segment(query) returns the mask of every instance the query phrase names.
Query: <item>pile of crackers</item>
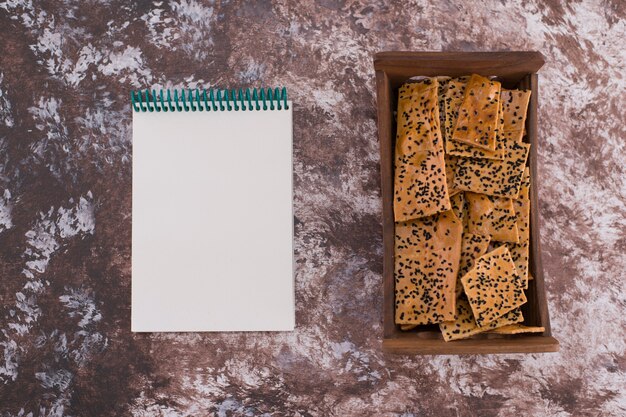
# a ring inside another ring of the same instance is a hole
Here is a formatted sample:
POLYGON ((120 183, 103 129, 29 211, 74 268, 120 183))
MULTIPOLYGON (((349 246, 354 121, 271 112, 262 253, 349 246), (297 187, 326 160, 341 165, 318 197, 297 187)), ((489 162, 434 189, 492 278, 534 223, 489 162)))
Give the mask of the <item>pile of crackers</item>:
POLYGON ((425 78, 405 84, 399 88, 394 172, 395 264, 395 322, 404 330, 410 330, 419 325, 438 324, 444 339, 448 341, 467 338, 485 332, 508 334, 545 331, 540 327, 524 327, 521 307, 527 300, 525 292, 529 282, 528 261, 529 257, 530 173, 526 166, 530 145, 524 142, 526 117, 531 91, 503 89, 500 82, 474 74, 458 78, 442 77, 425 78))

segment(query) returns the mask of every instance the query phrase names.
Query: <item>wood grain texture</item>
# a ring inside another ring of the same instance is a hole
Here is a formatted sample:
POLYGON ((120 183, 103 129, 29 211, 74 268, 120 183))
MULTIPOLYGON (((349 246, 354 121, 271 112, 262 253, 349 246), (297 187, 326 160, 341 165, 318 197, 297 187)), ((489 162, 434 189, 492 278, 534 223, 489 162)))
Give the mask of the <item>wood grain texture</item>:
MULTIPOLYGON (((381 99, 377 111, 379 128, 386 132, 395 130, 395 122, 393 116, 393 92, 390 87, 388 75, 381 71, 376 71, 376 80, 377 93, 381 99)), ((381 195, 393 195, 393 171, 394 149, 390 141, 380 140, 381 180, 381 195)), ((382 219, 383 235, 383 259, 394 258, 394 246, 393 233, 390 237, 388 231, 394 227, 393 199, 383 199, 383 215, 382 219)), ((394 322, 395 310, 393 303, 383 303, 383 309, 384 323, 394 322)), ((394 263, 383 262, 383 277, 394 276, 394 263)), ((383 278, 384 294, 394 293, 394 282, 383 278)), ((391 337, 395 334, 395 327, 384 326, 384 338, 391 337)))
POLYGON ((536 188, 533 183, 542 180, 537 177, 536 164, 537 130, 538 78, 536 73, 544 63, 543 56, 537 52, 475 53, 382 52, 375 55, 374 66, 376 71, 378 102, 378 122, 381 163, 381 182, 383 214, 383 331, 384 335, 383 350, 396 353, 435 354, 467 353, 558 352, 558 341, 551 336, 550 325, 541 260, 536 188), (537 340, 542 336, 530 335, 519 335, 486 340, 478 338, 470 340, 445 342, 440 335, 425 340, 420 333, 429 332, 429 326, 420 326, 410 331, 401 331, 394 321, 394 257, 393 253, 395 230, 393 219, 393 151, 395 147, 395 125, 393 121, 393 110, 397 106, 396 89, 411 77, 423 75, 448 75, 453 76, 466 75, 477 72, 484 76, 497 76, 510 88, 529 88, 532 92, 526 123, 527 135, 525 140, 531 144, 531 153, 527 162, 531 170, 531 212, 529 272, 535 277, 526 292, 528 300, 522 309, 527 325, 545 327, 543 343, 537 340), (402 340, 400 349, 396 339, 402 340))
POLYGON ((415 69, 419 68, 422 72, 418 75, 431 76, 444 75, 453 77, 476 73, 483 76, 492 75, 497 75, 506 83, 517 82, 527 74, 538 71, 546 61, 540 52, 532 51, 502 52, 427 52, 391 51, 376 53, 374 60, 375 70, 385 71, 392 81, 392 87, 397 88, 396 83, 415 75, 415 69))
POLYGON ((521 336, 516 337, 483 339, 470 339, 447 342, 443 342, 437 338, 430 339, 424 338, 417 339, 413 337, 402 337, 391 339, 385 339, 383 342, 383 349, 389 353, 398 354, 443 355, 489 354, 530 353, 557 352, 559 347, 558 341, 552 337, 548 336, 521 336))

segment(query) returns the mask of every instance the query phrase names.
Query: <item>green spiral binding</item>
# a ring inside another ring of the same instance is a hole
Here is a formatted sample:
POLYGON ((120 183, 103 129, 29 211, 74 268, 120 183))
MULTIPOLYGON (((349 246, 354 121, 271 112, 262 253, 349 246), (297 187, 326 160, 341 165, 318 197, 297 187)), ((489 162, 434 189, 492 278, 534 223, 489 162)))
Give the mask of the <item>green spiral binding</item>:
POLYGON ((251 98, 250 91, 247 87, 246 92, 246 99, 248 103, 248 110, 253 110, 253 108, 251 98))
POLYGON ((159 95, 160 105, 163 112, 167 112, 169 109, 165 105, 163 97, 163 90, 160 90, 159 95))
POLYGON ((154 110, 154 109, 150 104, 149 97, 149 93, 147 89, 144 92, 144 98, 146 106, 149 112, 153 112, 154 110))
POLYGON ((235 89, 231 90, 231 95, 230 99, 233 104, 233 107, 235 111, 238 111, 239 109, 239 107, 236 100, 235 95, 235 89))
POLYGON ((134 112, 170 112, 179 111, 192 112, 201 111, 250 111, 285 110, 289 109, 287 97, 287 90, 285 86, 282 89, 278 88, 240 89, 223 90, 219 89, 168 89, 156 91, 155 89, 135 90, 130 90, 131 106, 134 112))
POLYGON ((242 110, 246 111, 245 104, 243 94, 243 93, 242 89, 239 89, 238 92, 238 102, 241 104, 242 110))
POLYGON ((205 110, 208 111, 210 110, 208 104, 207 96, 206 91, 206 89, 204 89, 202 94, 204 105, 205 110))
POLYGON ((197 87, 195 90, 196 102, 198 105, 199 112, 200 111, 204 111, 204 109, 202 105, 202 100, 201 102, 199 91, 197 87))
MULTIPOLYGON (((176 111, 182 111, 184 107, 180 105, 179 97, 178 94, 178 90, 174 90, 174 102, 176 111)), ((186 112, 186 109, 185 110, 186 112)))
POLYGON ((154 108, 157 112, 161 112, 161 108, 157 105, 156 95, 155 90, 152 90, 152 94, 151 95, 152 99, 152 103, 154 107, 154 108))

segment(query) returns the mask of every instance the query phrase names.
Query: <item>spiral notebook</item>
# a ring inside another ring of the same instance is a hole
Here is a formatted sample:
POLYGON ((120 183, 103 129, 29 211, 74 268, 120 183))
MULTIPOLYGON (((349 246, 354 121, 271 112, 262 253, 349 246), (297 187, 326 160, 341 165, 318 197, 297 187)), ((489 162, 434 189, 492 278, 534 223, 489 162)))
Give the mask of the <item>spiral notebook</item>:
POLYGON ((285 89, 265 90, 190 90, 130 92, 133 117, 132 244, 132 332, 179 331, 284 331, 294 329, 292 174, 292 106, 285 89))

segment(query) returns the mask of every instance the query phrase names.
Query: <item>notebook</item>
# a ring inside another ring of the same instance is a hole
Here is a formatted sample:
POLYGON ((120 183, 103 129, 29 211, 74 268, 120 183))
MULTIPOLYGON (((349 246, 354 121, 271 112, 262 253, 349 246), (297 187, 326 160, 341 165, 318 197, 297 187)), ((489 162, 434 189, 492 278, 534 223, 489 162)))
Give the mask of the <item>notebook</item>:
POLYGON ((285 90, 201 90, 131 91, 133 139, 132 221, 132 299, 131 330, 137 332, 212 331, 285 331, 294 329, 292 174, 292 105, 285 90))

